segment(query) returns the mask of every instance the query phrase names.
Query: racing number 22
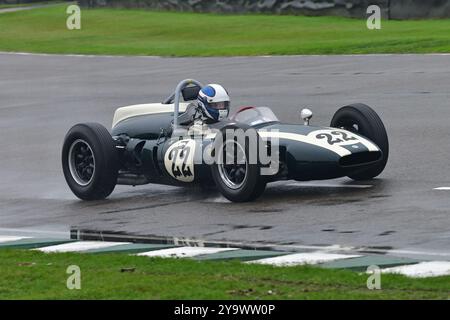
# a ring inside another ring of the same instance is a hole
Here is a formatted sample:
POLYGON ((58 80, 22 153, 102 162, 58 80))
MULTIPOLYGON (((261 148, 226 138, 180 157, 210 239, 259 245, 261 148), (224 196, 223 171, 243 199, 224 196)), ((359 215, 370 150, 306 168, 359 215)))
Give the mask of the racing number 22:
POLYGON ((316 136, 317 139, 327 139, 328 144, 333 145, 337 143, 345 142, 348 141, 357 140, 357 138, 349 136, 346 132, 340 131, 333 131, 329 133, 331 134, 325 133, 321 133, 316 136))

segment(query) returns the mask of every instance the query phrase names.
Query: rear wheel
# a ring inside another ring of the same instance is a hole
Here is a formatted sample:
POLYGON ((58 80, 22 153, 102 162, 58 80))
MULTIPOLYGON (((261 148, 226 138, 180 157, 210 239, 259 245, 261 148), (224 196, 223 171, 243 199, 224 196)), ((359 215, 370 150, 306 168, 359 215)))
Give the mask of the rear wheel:
POLYGON ((332 127, 341 128, 361 135, 373 141, 382 151, 382 159, 376 163, 348 176, 354 180, 366 180, 371 179, 379 175, 384 169, 387 163, 389 152, 389 144, 386 130, 382 121, 376 112, 368 106, 364 104, 350 104, 339 109, 332 118, 330 126, 332 127))
POLYGON ((62 155, 62 165, 65 179, 73 193, 79 198, 83 200, 98 200, 103 199, 110 195, 116 186, 118 173, 118 157, 114 141, 106 128, 99 124, 95 123, 85 123, 73 126, 66 135, 63 146, 62 155))
MULTIPOLYGON (((229 200, 235 202, 242 202, 251 201, 259 197, 264 191, 266 186, 266 182, 263 176, 261 176, 259 161, 255 156, 256 161, 251 161, 250 148, 250 140, 241 141, 235 137, 231 138, 226 137, 226 130, 230 129, 235 130, 240 128, 234 126, 227 126, 221 130, 223 140, 215 142, 216 162, 212 166, 212 175, 215 183, 220 192, 229 200), (230 159, 233 161, 228 161, 230 159)), ((260 143, 259 136, 255 135, 260 143)), ((248 130, 255 130, 251 128, 248 130)))

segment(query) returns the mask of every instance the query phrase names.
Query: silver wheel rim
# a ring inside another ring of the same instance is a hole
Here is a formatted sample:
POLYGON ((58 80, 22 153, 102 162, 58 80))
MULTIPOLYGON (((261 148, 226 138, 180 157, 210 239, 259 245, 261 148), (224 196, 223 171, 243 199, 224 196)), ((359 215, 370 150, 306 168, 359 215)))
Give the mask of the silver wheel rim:
POLYGON ((218 169, 221 179, 229 188, 234 190, 240 188, 245 182, 247 178, 248 172, 248 165, 246 156, 245 151, 241 145, 235 141, 229 141, 231 140, 225 142, 223 146, 220 150, 218 169), (236 157, 233 157, 235 163, 231 164, 226 163, 227 158, 223 156, 224 152, 223 152, 228 144, 233 144, 238 147, 235 148, 236 152, 236 157), (245 163, 240 163, 241 160, 245 163))
POLYGON ((86 186, 91 183, 95 174, 95 157, 91 147, 86 141, 81 139, 76 139, 71 145, 69 149, 68 155, 68 159, 69 169, 72 177, 78 185, 82 186, 86 186))

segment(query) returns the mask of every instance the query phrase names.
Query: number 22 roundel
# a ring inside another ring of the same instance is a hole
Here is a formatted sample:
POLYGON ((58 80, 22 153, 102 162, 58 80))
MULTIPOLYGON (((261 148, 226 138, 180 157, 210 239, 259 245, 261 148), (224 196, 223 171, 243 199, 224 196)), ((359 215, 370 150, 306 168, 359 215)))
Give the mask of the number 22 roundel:
POLYGON ((194 179, 194 168, 195 140, 189 139, 178 141, 171 145, 167 150, 164 157, 164 163, 166 171, 174 178, 180 181, 185 182, 192 182, 194 179))

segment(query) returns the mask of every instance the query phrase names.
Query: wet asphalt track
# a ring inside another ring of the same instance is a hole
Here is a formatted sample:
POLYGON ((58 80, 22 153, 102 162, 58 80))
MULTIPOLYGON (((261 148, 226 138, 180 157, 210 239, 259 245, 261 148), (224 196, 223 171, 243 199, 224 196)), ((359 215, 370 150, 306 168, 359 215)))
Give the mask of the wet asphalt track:
POLYGON ((188 58, 39 56, 0 54, 0 233, 16 232, 12 229, 66 232, 72 227, 137 234, 251 242, 265 242, 281 244, 362 246, 443 254, 440 259, 450 260, 450 191, 437 191, 432 188, 450 186, 450 55, 334 56, 229 58, 188 58), (391 152, 387 168, 378 180, 360 183, 369 187, 353 188, 332 186, 355 183, 345 179, 300 185, 284 182, 269 186, 262 198, 253 203, 239 204, 229 203, 216 192, 203 193, 197 190, 152 185, 137 187, 118 187, 109 200, 87 203, 76 200, 66 185, 61 171, 60 150, 65 132, 76 122, 97 121, 109 127, 116 106, 159 101, 169 93, 180 79, 192 77, 204 82, 218 82, 228 88, 235 106, 246 104, 271 106, 282 121, 298 121, 299 107, 312 106, 314 124, 327 125, 337 108, 348 103, 363 102, 372 106, 384 120, 390 138, 391 152))

